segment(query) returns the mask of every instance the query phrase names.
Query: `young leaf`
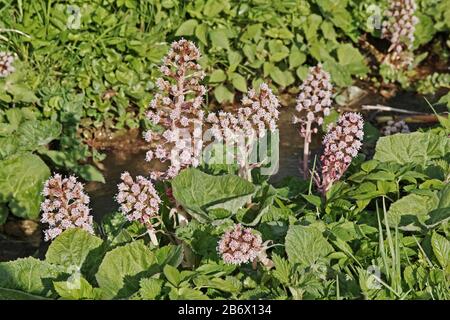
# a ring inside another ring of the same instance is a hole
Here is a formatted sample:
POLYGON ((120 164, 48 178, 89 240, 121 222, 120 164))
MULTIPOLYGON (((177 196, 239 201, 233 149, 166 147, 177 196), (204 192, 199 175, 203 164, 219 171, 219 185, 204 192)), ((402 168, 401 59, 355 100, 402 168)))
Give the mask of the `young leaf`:
POLYGON ((209 18, 212 18, 218 15, 221 11, 225 9, 227 1, 215 0, 208 0, 205 5, 203 9, 203 13, 209 18))
POLYGON ((207 296, 200 291, 195 289, 184 287, 176 290, 174 287, 169 296, 171 300, 205 300, 209 299, 208 296, 207 296))
POLYGON ((242 289, 242 285, 240 281, 233 277, 227 277, 226 279, 216 278, 210 278, 206 276, 199 276, 194 280, 195 286, 200 287, 213 288, 222 291, 232 293, 238 293, 242 289))
POLYGON ((333 248, 323 236, 321 232, 316 228, 312 226, 291 225, 286 236, 285 244, 289 262, 293 264, 298 263, 305 267, 310 266, 315 263, 320 259, 325 257, 334 250, 333 248))
POLYGON ((228 53, 228 57, 229 67, 227 72, 230 74, 234 72, 241 62, 242 61, 242 57, 241 54, 235 51, 230 50, 228 53))
POLYGON ((157 298, 161 293, 162 286, 164 282, 163 280, 152 278, 145 278, 140 281, 140 286, 139 293, 142 299, 147 300, 153 300, 157 298))
POLYGON ((209 79, 209 83, 217 83, 224 82, 226 79, 226 75, 224 71, 220 69, 216 69, 218 70, 214 70, 210 75, 209 79))
POLYGON ((306 55, 297 48, 299 47, 293 46, 291 49, 291 51, 289 57, 289 67, 292 69, 297 67, 303 64, 306 60, 306 55))
POLYGON ((74 171, 81 177, 87 181, 94 181, 98 182, 105 183, 105 179, 102 173, 95 167, 91 165, 82 165, 84 166, 79 166, 74 168, 74 171))
POLYGON ((346 68, 352 74, 358 75, 362 75, 366 74, 369 70, 367 66, 363 55, 359 51, 359 50, 354 47, 349 43, 345 43, 347 44, 340 45, 337 50, 338 60, 340 64, 346 68))
POLYGON ((288 86, 294 82, 294 79, 290 71, 284 71, 280 70, 277 66, 273 66, 270 71, 269 73, 274 82, 275 82, 283 87, 287 87, 288 86))
POLYGON ((208 45, 207 35, 208 31, 208 25, 203 23, 197 26, 195 30, 195 35, 205 46, 208 45))
POLYGON ((52 300, 49 298, 47 298, 37 295, 30 294, 22 291, 18 290, 3 288, 0 287, 0 300, 52 300))
POLYGON ((98 288, 93 288, 89 282, 85 279, 80 276, 73 279, 70 278, 66 281, 59 281, 53 282, 54 287, 56 291, 62 299, 75 300, 93 300, 101 298, 101 290, 98 288))
POLYGON ((190 36, 194 34, 194 31, 198 24, 198 21, 194 19, 190 19, 185 21, 180 25, 175 34, 175 36, 190 36))
POLYGON ((282 284, 288 284, 290 280, 291 271, 291 267, 288 260, 282 258, 276 254, 273 254, 272 259, 274 263, 275 269, 273 272, 274 277, 278 279, 282 284))
POLYGON ((320 197, 315 195, 308 195, 302 194, 302 196, 306 201, 319 208, 321 207, 322 203, 322 201, 320 197))
POLYGON ((431 237, 431 245, 432 243, 433 252, 436 258, 443 269, 446 270, 447 268, 450 264, 450 241, 443 236, 437 233, 438 232, 433 232, 432 236, 431 237))
POLYGON ((178 286, 182 279, 181 276, 180 272, 174 267, 170 265, 165 265, 167 266, 164 266, 163 272, 165 276, 170 283, 176 287, 178 287, 178 286))
POLYGON ((168 245, 163 247, 156 250, 155 252, 155 256, 157 263, 161 266, 167 265, 168 264, 177 267, 180 265, 183 259, 183 247, 180 245, 174 246, 176 245, 168 245))
POLYGON ((231 77, 231 80, 234 87, 238 90, 242 92, 247 92, 247 83, 244 77, 236 73, 233 73, 231 77))
POLYGON ((390 207, 387 213, 388 222, 390 227, 398 226, 400 230, 415 231, 420 231, 420 224, 425 222, 428 217, 428 213, 437 206, 438 197, 431 197, 415 194, 409 194, 394 202, 390 207))
POLYGON ((221 103, 228 101, 229 102, 233 101, 234 97, 234 94, 229 91, 227 87, 223 85, 220 85, 216 87, 214 91, 214 95, 218 102, 221 103))
POLYGON ((230 47, 227 33, 225 29, 216 29, 210 31, 210 38, 213 46, 217 48, 221 48, 228 49, 230 47))

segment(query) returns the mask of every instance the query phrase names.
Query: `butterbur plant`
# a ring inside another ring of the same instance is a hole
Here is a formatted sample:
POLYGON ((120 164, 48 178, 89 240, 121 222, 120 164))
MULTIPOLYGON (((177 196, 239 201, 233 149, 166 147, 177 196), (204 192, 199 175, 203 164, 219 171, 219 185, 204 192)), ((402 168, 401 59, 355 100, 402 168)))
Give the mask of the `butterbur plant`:
POLYGON ((162 162, 170 162, 167 171, 152 172, 152 179, 166 179, 175 177, 182 168, 198 166, 203 145, 202 136, 202 124, 205 112, 201 109, 206 90, 204 86, 200 84, 205 75, 197 61, 200 57, 200 52, 192 42, 182 39, 173 43, 169 52, 163 60, 163 64, 160 69, 164 76, 156 80, 159 92, 154 97, 150 104, 150 110, 147 114, 148 119, 156 126, 161 126, 161 131, 150 130, 144 133, 145 140, 151 144, 151 148, 146 155, 146 161, 157 159, 162 162))
POLYGON ((84 192, 84 186, 73 176, 64 179, 60 174, 55 174, 46 181, 43 190, 43 194, 45 198, 41 205, 42 215, 41 222, 49 225, 44 232, 45 242, 55 238, 65 230, 72 228, 81 228, 93 234, 93 218, 90 214, 89 204, 90 200, 88 196, 84 192))
POLYGON ((218 242, 217 251, 225 263, 238 265, 250 262, 254 262, 263 249, 263 245, 261 236, 254 233, 254 231, 250 228, 245 228, 240 224, 236 224, 232 229, 225 232, 225 233, 218 242))
POLYGON ((300 87, 300 93, 297 99, 296 109, 297 113, 293 118, 293 124, 300 124, 299 132, 304 141, 303 168, 304 177, 307 178, 309 171, 308 167, 310 150, 309 146, 311 142, 312 134, 317 133, 318 129, 317 127, 323 124, 324 118, 330 114, 332 102, 332 91, 333 87, 331 81, 329 73, 323 69, 321 64, 318 65, 309 69, 309 74, 300 87))
POLYGON ((418 18, 414 14, 417 7, 414 0, 392 0, 388 9, 385 13, 388 19, 383 21, 382 30, 382 37, 388 39, 391 43, 385 61, 399 69, 406 68, 411 65, 413 59, 413 55, 411 51, 413 47, 414 39, 415 26, 418 22, 418 18))
POLYGON ((362 145, 363 134, 363 119, 361 115, 356 113, 351 112, 341 115, 335 125, 330 125, 329 129, 323 140, 323 146, 324 150, 321 159, 321 177, 316 173, 314 179, 317 186, 323 195, 329 190, 334 182, 339 180, 348 168, 353 158, 356 157, 362 145))
POLYGON ((258 93, 255 89, 250 89, 247 94, 243 97, 241 102, 242 106, 238 110, 236 114, 228 112, 219 112, 219 114, 210 113, 207 118, 207 122, 211 127, 211 131, 216 140, 223 143, 227 149, 236 145, 237 149, 232 160, 236 161, 239 167, 239 176, 251 181, 251 170, 263 163, 253 162, 254 158, 252 154, 255 150, 258 139, 265 137, 269 132, 274 133, 277 129, 277 123, 279 116, 279 102, 266 83, 261 83, 258 93))
POLYGON ((128 172, 124 172, 121 176, 122 181, 118 186, 119 191, 116 197, 116 199, 120 206, 120 210, 126 217, 128 221, 138 221, 145 226, 152 241, 156 246, 158 243, 155 234, 155 229, 160 223, 159 209, 161 202, 161 200, 151 181, 142 176, 137 176, 135 181, 128 172))
POLYGON ((15 71, 15 66, 14 68, 13 64, 16 58, 16 55, 12 53, 6 52, 0 52, 0 78, 2 78, 6 77, 15 71))

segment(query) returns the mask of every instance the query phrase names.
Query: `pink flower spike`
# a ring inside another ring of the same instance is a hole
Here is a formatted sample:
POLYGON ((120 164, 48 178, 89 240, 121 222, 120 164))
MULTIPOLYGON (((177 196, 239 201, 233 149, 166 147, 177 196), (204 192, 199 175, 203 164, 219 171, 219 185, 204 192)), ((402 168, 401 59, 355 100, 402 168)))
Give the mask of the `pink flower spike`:
POLYGON ((216 140, 234 148, 234 144, 238 145, 238 152, 233 154, 234 160, 239 166, 239 172, 240 176, 246 179, 250 179, 250 174, 248 170, 249 165, 250 155, 258 139, 264 137, 270 132, 274 132, 278 129, 277 124, 279 116, 279 101, 272 91, 266 83, 262 83, 259 88, 258 92, 253 88, 248 91, 241 101, 242 106, 234 113, 226 112, 222 111, 217 114, 210 114, 206 119, 213 135, 216 140))
POLYGON ((153 124, 157 124, 162 127, 163 132, 148 131, 143 135, 150 144, 150 149, 146 157, 147 162, 156 158, 161 162, 168 162, 168 170, 150 173, 152 177, 158 179, 169 179, 177 175, 180 170, 187 167, 196 167, 200 163, 199 158, 201 154, 196 151, 195 144, 203 144, 201 134, 192 139, 193 132, 203 124, 204 112, 201 108, 206 89, 201 83, 204 77, 204 73, 197 62, 200 57, 200 52, 193 42, 183 39, 172 43, 170 50, 163 60, 163 65, 160 70, 164 76, 156 81, 159 92, 154 95, 149 107, 148 118, 153 124), (176 143, 183 140, 184 144, 176 143), (179 159, 182 154, 183 159, 179 159))
POLYGON ((89 214, 90 210, 88 206, 89 204, 89 198, 84 192, 83 185, 73 176, 64 179, 60 174, 55 174, 46 181, 44 185, 43 192, 45 199, 41 205, 42 217, 41 222, 49 225, 44 232, 44 241, 51 241, 65 230, 77 227, 81 228, 92 234, 94 233, 93 226, 93 217, 89 214))
POLYGON ((142 176, 139 176, 134 180, 128 172, 124 172, 121 176, 122 181, 118 186, 119 192, 116 197, 116 200, 120 206, 120 210, 126 217, 128 221, 133 221, 137 220, 143 224, 149 229, 153 230, 154 226, 151 221, 153 219, 159 219, 159 211, 161 200, 152 182, 142 176))
POLYGON ((357 156, 358 152, 362 145, 363 133, 363 119, 361 115, 357 113, 345 113, 339 117, 336 125, 329 127, 329 131, 325 136, 322 143, 324 150, 321 159, 322 168, 321 173, 321 178, 316 173, 315 182, 324 195, 329 190, 334 182, 339 180, 348 168, 353 158, 357 156))
POLYGON ((297 99, 297 104, 296 109, 299 113, 296 117, 295 123, 301 123, 303 129, 309 120, 313 125, 321 125, 325 116, 329 115, 332 102, 332 87, 329 73, 324 70, 321 64, 318 65, 309 69, 309 74, 300 87, 300 93, 297 99))
POLYGON ((17 59, 17 55, 12 53, 6 52, 0 52, 0 78, 4 78, 16 71, 13 65, 14 61, 17 59))
POLYGON ((405 69, 411 65, 413 61, 413 51, 415 27, 418 22, 418 18, 414 15, 417 8, 416 4, 414 0, 391 0, 389 7, 385 15, 389 18, 382 23, 382 37, 388 39, 391 43, 385 61, 392 65, 398 69, 405 69))
POLYGON ((253 262, 258 256, 258 255, 263 249, 262 239, 260 235, 255 234, 251 228, 245 228, 240 224, 236 224, 233 228, 225 233, 218 242, 217 249, 218 252, 221 256, 224 262, 228 264, 235 264, 239 265, 244 263, 253 262))

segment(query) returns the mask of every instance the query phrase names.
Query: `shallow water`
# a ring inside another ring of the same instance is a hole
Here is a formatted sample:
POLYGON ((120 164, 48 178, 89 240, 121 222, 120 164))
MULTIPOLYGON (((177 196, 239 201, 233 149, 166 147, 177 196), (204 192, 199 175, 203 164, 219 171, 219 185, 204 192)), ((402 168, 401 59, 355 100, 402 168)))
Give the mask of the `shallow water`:
POLYGON ((130 149, 127 152, 114 150, 105 152, 107 156, 103 162, 104 168, 102 172, 105 178, 106 183, 92 182, 87 183, 85 188, 91 199, 91 205, 92 211, 96 220, 99 221, 103 215, 114 211, 118 208, 114 198, 117 191, 117 184, 120 183, 120 177, 122 172, 127 171, 133 176, 141 175, 148 176, 149 171, 156 169, 156 165, 145 161, 145 151, 130 152, 130 149))

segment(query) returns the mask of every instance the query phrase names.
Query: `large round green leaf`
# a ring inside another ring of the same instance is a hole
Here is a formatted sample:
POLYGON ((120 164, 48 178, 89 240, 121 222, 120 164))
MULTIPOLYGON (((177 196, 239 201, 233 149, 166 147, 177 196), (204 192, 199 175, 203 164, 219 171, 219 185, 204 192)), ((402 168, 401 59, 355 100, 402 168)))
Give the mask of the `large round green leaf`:
POLYGON ((101 256, 100 248, 103 242, 101 239, 80 228, 74 228, 65 231, 52 242, 46 254, 46 261, 50 263, 63 266, 67 268, 81 269, 86 259, 96 259, 95 255, 101 256))
POLYGON ((37 219, 39 215, 40 205, 42 200, 41 193, 44 181, 50 176, 50 171, 46 164, 42 161, 40 157, 30 153, 26 153, 11 157, 0 162, 0 203, 7 203, 12 213, 19 217, 31 219, 37 219))
POLYGON ((235 175, 212 176, 195 169, 185 169, 177 176, 172 180, 173 194, 179 203, 199 220, 213 220, 207 215, 208 210, 215 209, 225 209, 232 213, 236 213, 251 197, 256 190, 253 184, 235 175))
POLYGON ((120 247, 115 248, 106 254, 100 266, 96 275, 96 280, 103 292, 103 298, 109 299, 118 298, 127 298, 139 290, 139 282, 141 278, 148 277, 160 269, 156 264, 156 260, 153 253, 150 250, 142 241, 137 241, 120 247))
POLYGON ((9 292, 13 297, 17 297, 22 291, 23 293, 45 297, 51 296, 51 286, 48 281, 51 279, 55 279, 62 274, 62 267, 52 265, 45 261, 39 260, 32 257, 22 259, 18 259, 14 261, 0 263, 0 297, 7 294, 7 290, 2 289, 16 290, 16 291, 9 292))

